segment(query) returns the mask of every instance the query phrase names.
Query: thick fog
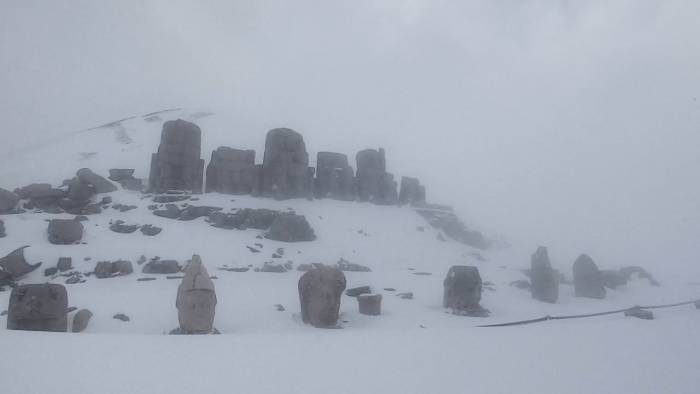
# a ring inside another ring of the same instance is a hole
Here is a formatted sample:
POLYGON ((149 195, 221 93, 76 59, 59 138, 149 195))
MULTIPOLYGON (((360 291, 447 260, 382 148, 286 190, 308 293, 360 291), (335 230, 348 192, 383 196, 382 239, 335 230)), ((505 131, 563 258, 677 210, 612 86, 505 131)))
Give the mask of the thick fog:
MULTIPOLYGON (((111 1, 0 1, 0 155, 11 155, 44 140, 132 115, 176 107, 204 108, 230 119, 230 146, 256 138, 262 144, 266 130, 286 125, 302 133, 312 155, 323 149, 353 154, 362 147, 386 147, 390 172, 421 177, 431 201, 454 205, 469 225, 491 235, 499 235, 528 253, 540 244, 549 245, 554 262, 568 265, 584 251, 607 267, 632 264, 673 267, 676 272, 699 273, 700 197, 700 2, 694 1, 385 1, 111 1)), ((0 180, 0 186, 13 187, 21 180, 0 180)))

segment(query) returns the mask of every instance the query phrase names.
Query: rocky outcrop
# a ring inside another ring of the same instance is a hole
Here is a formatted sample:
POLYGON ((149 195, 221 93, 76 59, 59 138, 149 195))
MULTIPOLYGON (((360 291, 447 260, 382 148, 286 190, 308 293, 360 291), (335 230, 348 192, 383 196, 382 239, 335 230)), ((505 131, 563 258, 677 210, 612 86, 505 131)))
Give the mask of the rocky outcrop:
POLYGON ((606 291, 603 282, 602 274, 595 263, 592 258, 585 254, 583 254, 574 262, 573 269, 573 277, 576 297, 582 297, 600 299, 606 298, 606 291))
POLYGON ((540 246, 531 257, 531 267, 530 272, 531 284, 530 288, 532 297, 538 300, 551 303, 557 303, 559 292, 559 286, 557 277, 557 273, 552 267, 548 255, 547 247, 540 246))
POLYGON ((319 152, 317 156, 317 161, 315 187, 315 196, 318 198, 330 198, 339 200, 350 201, 354 200, 355 196, 355 181, 353 169, 349 166, 347 156, 341 153, 325 152, 319 152))
POLYGON ((201 129, 192 123, 179 119, 178 120, 165 122, 163 126, 158 152, 152 155, 149 183, 150 190, 156 192, 162 192, 170 190, 186 190, 198 193, 202 191, 204 165, 204 161, 201 157, 201 129))
POLYGON ((422 186, 417 178, 406 177, 402 177, 401 182, 399 196, 399 204, 402 205, 410 204, 411 205, 418 204, 418 205, 426 203, 426 190, 424 186, 422 186))
POLYGON ((83 233, 83 226, 81 222, 77 220, 63 219, 54 219, 49 222, 48 229, 48 238, 50 243, 58 245, 68 245, 77 243, 82 239, 83 233))
POLYGON ((312 241, 316 239, 314 231, 304 216, 291 213, 283 213, 278 215, 272 223, 270 229, 265 236, 268 239, 285 242, 301 242, 312 241))
POLYGON ((260 192, 262 196, 283 199, 307 197, 312 196, 312 184, 313 174, 308 165, 309 159, 303 137, 295 131, 287 128, 277 128, 268 132, 266 139, 265 150, 262 167, 260 192))
POLYGON ((224 147, 220 147, 212 153, 211 159, 206 171, 206 192, 216 192, 237 195, 252 194, 256 180, 255 151, 251 150, 241 150, 224 147))
POLYGON ((451 309, 454 314, 464 315, 478 317, 488 316, 488 311, 480 306, 481 296, 483 283, 477 267, 469 266, 452 266, 449 271, 444 282, 443 307, 451 309))
POLYGON ((319 328, 333 328, 337 326, 338 322, 341 296, 346 287, 346 280, 344 275, 339 269, 323 266, 321 267, 312 269, 304 274, 300 279, 298 285, 301 306, 302 318, 303 322, 319 328))
POLYGON ((10 296, 7 323, 7 330, 51 331, 56 332, 67 332, 67 315, 68 299, 65 286, 56 284, 32 284, 15 287, 10 296))
POLYGON ((194 255, 186 269, 184 278, 179 286, 176 301, 176 307, 178 311, 179 329, 179 333, 184 334, 210 334, 214 329, 213 325, 217 300, 213 281, 211 280, 207 271, 198 255, 194 255))
POLYGON ((398 200, 397 184, 394 178, 393 174, 386 172, 386 166, 385 151, 381 148, 378 150, 368 149, 358 152, 356 156, 357 168, 356 183, 358 199, 361 201, 367 201, 382 205, 389 205, 396 204, 398 200))

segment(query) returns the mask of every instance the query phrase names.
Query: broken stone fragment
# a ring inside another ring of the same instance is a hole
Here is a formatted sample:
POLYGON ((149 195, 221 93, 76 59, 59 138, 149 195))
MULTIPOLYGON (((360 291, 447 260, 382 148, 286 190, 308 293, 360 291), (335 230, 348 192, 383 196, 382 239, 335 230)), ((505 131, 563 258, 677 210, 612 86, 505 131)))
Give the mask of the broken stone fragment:
POLYGON ((109 193, 118 190, 117 187, 105 178, 96 174, 91 170, 87 168, 84 168, 77 171, 77 176, 80 182, 90 185, 92 185, 97 193, 109 193))
POLYGON ((0 267, 4 273, 8 275, 13 280, 19 279, 37 269, 42 263, 40 262, 32 265, 26 262, 24 255, 24 250, 30 246, 24 246, 16 249, 6 256, 0 259, 0 267))
POLYGON ((14 193, 10 191, 0 188, 0 213, 7 212, 11 211, 15 209, 20 200, 20 197, 14 193))

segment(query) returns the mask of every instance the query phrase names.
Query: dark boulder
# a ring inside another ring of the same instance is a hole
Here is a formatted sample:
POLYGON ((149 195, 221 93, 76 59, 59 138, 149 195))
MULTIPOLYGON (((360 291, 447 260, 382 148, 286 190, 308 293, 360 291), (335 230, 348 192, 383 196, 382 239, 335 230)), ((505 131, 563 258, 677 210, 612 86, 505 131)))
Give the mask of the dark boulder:
POLYGON ((370 286, 360 286, 362 287, 358 287, 346 290, 345 294, 350 297, 357 297, 363 294, 368 294, 372 293, 370 286))
POLYGON ((270 262, 265 262, 261 268, 256 268, 255 271, 257 272, 278 273, 284 273, 288 271, 285 267, 281 264, 270 262))
POLYGON ((359 264, 348 261, 342 258, 336 263, 335 267, 342 271, 349 272, 371 272, 370 268, 359 264))
POLYGON ((93 315, 92 312, 87 309, 81 309, 74 315, 71 330, 74 333, 79 333, 84 331, 87 327, 90 320, 93 315))
POLYGON ((97 193, 97 189, 93 185, 82 182, 77 178, 64 182, 68 185, 67 198, 69 201, 61 200, 61 205, 64 209, 80 207, 84 205, 97 193))
POLYGON ((400 186, 399 199, 399 204, 403 205, 408 204, 426 204, 426 191, 425 187, 421 185, 419 180, 416 178, 406 177, 402 177, 400 186))
POLYGON ((266 137, 265 151, 263 161, 261 177, 261 194, 266 197, 272 197, 278 199, 299 198, 311 196, 311 181, 309 169, 309 159, 303 137, 295 131, 287 128, 278 128, 269 131, 266 137))
POLYGON ((104 261, 98 262, 94 270, 94 274, 97 278, 101 279, 110 278, 118 276, 124 276, 133 273, 133 267, 131 262, 126 260, 118 260, 113 262, 108 261, 104 261))
POLYGON ((55 191, 50 184, 42 183, 38 184, 34 183, 17 189, 13 192, 22 199, 31 199, 44 198, 53 195, 55 191))
POLYGON ((341 153, 325 152, 319 152, 317 155, 317 162, 315 186, 315 196, 318 198, 330 198, 339 200, 352 201, 355 197, 355 180, 353 168, 349 166, 347 156, 341 153))
POLYGON ((32 284, 15 287, 11 293, 8 312, 7 329, 12 330, 46 331, 61 332, 67 332, 67 317, 68 299, 65 286, 56 284, 32 284))
POLYGON ((118 233, 125 234, 129 234, 133 233, 139 229, 141 227, 138 225, 131 225, 127 224, 121 220, 117 220, 116 222, 112 223, 109 227, 111 231, 118 233))
POLYGON ((0 188, 0 213, 8 212, 13 211, 16 207, 20 200, 19 196, 14 193, 4 189, 0 188))
POLYGON ((163 228, 152 225, 148 224, 150 225, 146 225, 142 226, 140 230, 144 235, 149 236, 155 236, 161 233, 163 228))
POLYGON ((337 326, 339 315, 341 296, 346 287, 346 280, 344 275, 339 269, 328 267, 321 267, 306 272, 300 279, 298 285, 301 306, 302 318, 303 322, 321 328, 332 328, 337 326))
POLYGON ((183 211, 174 204, 166 204, 165 209, 161 209, 153 211, 153 214, 157 216, 172 219, 178 219, 183 211))
POLYGON ((201 157, 201 129, 192 123, 180 119, 173 121, 168 121, 164 123, 161 135, 161 140, 157 153, 152 155, 149 183, 150 191, 163 192, 170 190, 186 190, 198 193, 202 191, 204 166, 204 161, 201 157))
POLYGON ((0 267, 4 273, 6 273, 13 280, 19 279, 37 269, 42 263, 40 262, 32 265, 26 262, 23 250, 30 246, 24 246, 11 252, 11 253, 0 259, 0 267))
POLYGON ((69 245, 81 241, 83 234, 83 226, 80 221, 69 219, 54 219, 49 222, 48 231, 48 238, 50 243, 58 245, 69 245))
POLYGON ((375 316, 381 314, 381 310, 382 294, 363 294, 357 297, 359 308, 359 313, 364 315, 368 315, 375 316))
POLYGON ((101 176, 96 174, 91 170, 87 168, 84 168, 77 171, 77 176, 80 182, 93 186, 97 193, 108 193, 116 191, 117 187, 105 178, 101 176))
POLYGON ((116 182, 119 182, 127 180, 134 179, 133 175, 135 171, 134 169, 109 169, 109 179, 116 182))
POLYGON ((178 262, 174 260, 152 260, 144 265, 142 272, 146 274, 172 274, 181 272, 181 268, 178 262))
POLYGON ((70 257, 60 257, 57 264, 57 269, 61 272, 65 272, 70 270, 73 268, 72 263, 72 258, 70 257))
POLYGON ((220 147, 212 153, 211 159, 206 171, 206 192, 215 192, 238 195, 251 194, 256 182, 255 151, 251 150, 241 150, 224 147, 220 147))
POLYGON ((654 316, 653 312, 639 307, 635 307, 629 309, 624 312, 625 316, 634 317, 639 319, 648 320, 654 320, 654 316))
POLYGON ((390 205, 398 203, 397 185, 393 175, 386 171, 386 166, 385 151, 381 148, 378 150, 368 149, 358 152, 356 156, 357 167, 356 184, 358 199, 361 201, 367 201, 382 205, 390 205))
POLYGON ((598 299, 603 299, 606 295, 606 291, 603 282, 603 278, 597 266, 591 257, 583 253, 574 263, 573 268, 573 274, 576 297, 582 297, 598 299))
POLYGON ((314 231, 304 216, 291 213, 285 213, 283 214, 279 214, 273 222, 269 230, 265 236, 268 239, 285 242, 301 242, 312 241, 316 239, 314 231))
POLYGON ((530 274, 531 284, 530 288, 532 297, 538 300, 551 303, 557 303, 559 292, 559 285, 556 272, 552 267, 548 255, 547 247, 540 246, 531 257, 531 267, 530 274))
POLYGON ((487 316, 489 312, 480 306, 481 296, 483 283, 477 267, 469 266, 452 266, 448 272, 444 284, 443 307, 452 309, 452 313, 463 315, 479 317, 487 316))
POLYGON ((118 313, 113 316, 113 319, 122 321, 123 322, 129 322, 130 320, 130 318, 125 314, 121 313, 118 313))

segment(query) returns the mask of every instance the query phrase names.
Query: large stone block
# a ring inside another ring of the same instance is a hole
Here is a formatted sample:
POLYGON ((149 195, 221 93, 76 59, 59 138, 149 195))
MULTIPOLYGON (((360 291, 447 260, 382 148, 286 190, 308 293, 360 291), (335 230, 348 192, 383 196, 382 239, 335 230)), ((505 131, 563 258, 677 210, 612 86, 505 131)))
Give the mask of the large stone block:
POLYGON ((473 316, 483 316, 489 313, 480 306, 482 288, 483 284, 477 267, 469 266, 452 266, 448 272, 444 284, 443 307, 452 309, 452 313, 473 316))
POLYGON ((574 262, 573 269, 573 275, 576 297, 583 297, 599 299, 605 298, 606 292, 603 281, 603 276, 592 258, 585 254, 583 254, 574 262))
POLYGON ((248 194, 252 193, 256 180, 255 155, 255 151, 251 150, 241 150, 224 147, 220 147, 212 153, 211 159, 206 171, 206 191, 237 195, 248 194))
POLYGON ((551 303, 557 303, 559 293, 557 273, 552 267, 548 255, 547 247, 540 246, 537 250, 531 257, 531 268, 530 272, 531 284, 530 288, 532 297, 538 300, 551 303))
POLYGON ((342 271, 331 267, 323 266, 321 267, 312 269, 304 274, 300 279, 298 285, 301 306, 302 318, 303 322, 321 328, 332 328, 337 326, 338 322, 341 296, 346 287, 346 280, 342 271))
POLYGON ((268 132, 266 139, 265 151, 261 173, 261 195, 281 199, 309 197, 312 193, 309 175, 309 159, 303 137, 295 131, 287 128, 277 128, 268 132))
POLYGON ((317 161, 315 187, 315 196, 318 198, 331 198, 341 200, 350 201, 355 198, 355 180, 353 168, 349 166, 347 156, 343 154, 330 152, 319 152, 317 156, 317 161))
POLYGON ((69 245, 81 241, 83 234, 83 226, 81 222, 77 220, 67 219, 54 219, 49 222, 48 229, 48 238, 50 243, 60 245, 69 245))
POLYGON ((179 119, 178 120, 165 122, 161 134, 161 141, 157 153, 152 156, 149 184, 151 191, 162 192, 169 190, 187 190, 198 193, 202 191, 204 165, 204 161, 201 157, 201 129, 192 123, 179 119))
POLYGON ((356 158, 357 165, 356 186, 359 201, 369 201, 381 205, 387 205, 396 204, 398 200, 397 184, 394 178, 393 174, 386 172, 386 162, 384 150, 380 148, 379 150, 368 149, 358 152, 356 158))
POLYGON ((408 204, 426 204, 426 192, 425 187, 421 185, 419 180, 416 178, 406 177, 402 177, 400 187, 399 198, 399 202, 401 205, 408 204))
POLYGON ((68 299, 65 287, 57 284, 32 284, 15 287, 11 293, 8 311, 7 329, 12 330, 46 331, 61 332, 67 331, 67 315, 68 299))

